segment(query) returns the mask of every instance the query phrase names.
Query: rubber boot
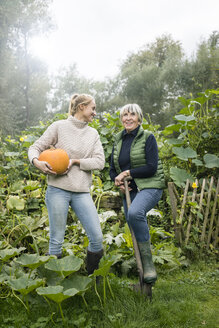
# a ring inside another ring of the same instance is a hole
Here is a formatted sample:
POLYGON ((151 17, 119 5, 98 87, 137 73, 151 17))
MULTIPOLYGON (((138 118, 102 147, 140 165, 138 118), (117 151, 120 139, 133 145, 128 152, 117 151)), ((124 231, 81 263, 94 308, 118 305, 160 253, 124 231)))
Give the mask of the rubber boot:
POLYGON ((99 262, 103 255, 103 250, 101 250, 98 252, 90 252, 88 249, 87 251, 86 268, 89 276, 91 274, 95 271, 94 270, 98 269, 99 262))
POLYGON ((151 250, 150 245, 150 239, 149 241, 143 242, 138 242, 139 251, 141 256, 142 265, 144 274, 144 276, 143 278, 145 283, 152 284, 157 280, 157 274, 153 263, 151 250))

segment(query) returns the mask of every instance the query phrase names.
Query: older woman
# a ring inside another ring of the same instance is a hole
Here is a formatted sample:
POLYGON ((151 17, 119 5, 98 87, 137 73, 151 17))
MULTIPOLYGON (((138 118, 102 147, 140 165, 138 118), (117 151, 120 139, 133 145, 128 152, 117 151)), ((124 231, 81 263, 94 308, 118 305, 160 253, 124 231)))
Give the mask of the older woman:
POLYGON ((144 130, 141 126, 143 116, 141 108, 136 104, 128 104, 120 109, 120 119, 125 129, 115 136, 115 141, 111 157, 110 177, 114 181, 116 186, 120 188, 120 190, 124 195, 124 178, 128 176, 132 177, 129 187, 131 200, 131 205, 128 210, 125 197, 123 197, 123 202, 125 214, 127 222, 132 228, 138 244, 142 262, 144 274, 144 282, 149 283, 154 283, 157 278, 156 271, 152 259, 150 244, 150 237, 146 214, 151 209, 158 203, 162 195, 162 191, 165 186, 164 176, 161 162, 158 156, 158 149, 155 137, 151 132, 144 130))
POLYGON ((102 246, 102 233, 97 212, 89 191, 92 180, 92 170, 103 169, 105 162, 104 153, 98 132, 87 124, 93 120, 96 113, 96 105, 93 97, 85 94, 77 94, 72 97, 69 107, 69 118, 57 121, 51 124, 44 133, 29 149, 28 154, 30 162, 45 174, 48 174, 48 187, 46 193, 46 203, 49 217, 50 231, 49 254, 55 255, 60 259, 62 252, 62 246, 65 233, 67 217, 69 206, 73 209, 88 235, 89 243, 87 254, 87 270, 90 275, 97 267, 103 253, 102 246), (58 175, 53 171, 49 163, 38 160, 40 153, 51 146, 65 150, 69 154, 70 162, 67 171, 62 175, 58 175))

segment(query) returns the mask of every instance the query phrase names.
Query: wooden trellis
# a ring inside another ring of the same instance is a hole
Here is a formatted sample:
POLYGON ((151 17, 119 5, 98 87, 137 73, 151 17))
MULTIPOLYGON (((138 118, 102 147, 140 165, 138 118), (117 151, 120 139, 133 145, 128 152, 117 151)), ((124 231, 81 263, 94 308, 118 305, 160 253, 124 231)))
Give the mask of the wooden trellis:
POLYGON ((187 180, 185 188, 180 196, 173 182, 168 182, 168 187, 172 214, 174 226, 175 236, 180 245, 187 245, 190 239, 208 249, 211 244, 216 248, 218 244, 219 220, 218 209, 219 177, 217 180, 212 177, 209 179, 204 179, 200 182, 196 179, 195 183, 191 183, 187 180))

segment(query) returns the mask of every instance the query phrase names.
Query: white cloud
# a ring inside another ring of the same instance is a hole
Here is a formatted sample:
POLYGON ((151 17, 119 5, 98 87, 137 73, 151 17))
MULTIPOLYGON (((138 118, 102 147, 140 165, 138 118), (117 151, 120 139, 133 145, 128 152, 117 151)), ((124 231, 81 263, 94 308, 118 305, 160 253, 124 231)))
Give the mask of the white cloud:
POLYGON ((189 56, 194 52, 201 38, 208 38, 213 30, 219 30, 218 22, 219 0, 186 0, 182 1, 172 0, 82 0, 78 1, 74 0, 54 0, 52 9, 58 29, 50 35, 47 39, 37 38, 32 45, 33 52, 46 61, 52 71, 56 70, 60 65, 68 65, 72 63, 76 63, 79 73, 89 78, 102 79, 106 76, 112 76, 118 72, 118 66, 127 56, 130 52, 134 52, 140 49, 145 44, 155 41, 156 37, 166 34, 171 34, 174 40, 180 40, 184 49, 189 56))

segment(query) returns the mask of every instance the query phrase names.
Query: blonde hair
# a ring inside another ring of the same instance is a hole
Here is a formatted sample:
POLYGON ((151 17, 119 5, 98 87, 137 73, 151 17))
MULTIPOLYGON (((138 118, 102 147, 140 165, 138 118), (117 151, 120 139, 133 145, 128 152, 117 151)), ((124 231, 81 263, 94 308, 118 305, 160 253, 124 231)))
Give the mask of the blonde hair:
POLYGON ((79 106, 83 104, 84 105, 86 106, 87 105, 94 99, 91 95, 85 94, 74 94, 71 99, 70 101, 69 108, 69 115, 70 115, 74 116, 77 111, 79 106))
POLYGON ((139 105, 137 104, 127 104, 123 106, 120 110, 120 120, 122 120, 122 118, 125 112, 131 113, 135 113, 137 114, 139 123, 141 124, 143 120, 143 114, 141 109, 139 105))

